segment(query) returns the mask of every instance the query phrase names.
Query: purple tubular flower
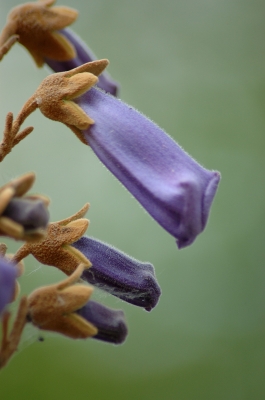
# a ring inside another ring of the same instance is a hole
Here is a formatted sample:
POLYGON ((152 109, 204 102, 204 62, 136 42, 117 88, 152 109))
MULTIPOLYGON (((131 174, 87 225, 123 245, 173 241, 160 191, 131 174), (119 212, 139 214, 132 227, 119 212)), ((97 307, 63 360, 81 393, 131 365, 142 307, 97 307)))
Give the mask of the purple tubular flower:
POLYGON ((80 239, 71 245, 82 252, 92 263, 92 267, 83 272, 82 278, 91 284, 102 289, 123 300, 134 305, 145 308, 148 311, 155 307, 161 294, 161 291, 155 277, 154 268, 151 264, 139 262, 120 251, 102 242, 88 237, 84 236, 80 239))
POLYGON ((0 257, 0 316, 4 309, 7 304, 12 300, 15 290, 15 284, 17 273, 17 271, 15 267, 4 259, 0 257))
POLYGON ((120 344, 124 342, 126 338, 128 331, 127 326, 125 320, 123 311, 119 310, 114 310, 106 307, 96 302, 90 300, 86 305, 76 312, 78 314, 98 328, 98 334, 91 338, 109 342, 115 344, 120 344))
POLYGON ((123 102, 93 87, 74 101, 96 122, 83 132, 84 137, 95 153, 102 162, 121 182, 163 228, 176 238, 178 247, 182 248, 191 244, 199 233, 205 228, 209 212, 220 178, 220 173, 205 169, 192 158, 158 126, 134 109, 123 102))
POLYGON ((49 214, 46 206, 41 200, 17 198, 12 198, 2 215, 9 218, 14 221, 22 225, 26 231, 29 230, 33 230, 39 228, 46 228, 49 220, 49 214))
MULTIPOLYGON (((65 28, 65 29, 58 31, 69 40, 74 47, 76 51, 76 58, 71 60, 62 62, 45 58, 45 62, 50 68, 56 72, 61 72, 70 70, 88 62, 93 61, 98 59, 82 40, 79 36, 77 36, 70 28, 65 28)), ((99 80, 97 86, 107 92, 113 95, 113 96, 117 96, 118 91, 119 87, 118 83, 114 81, 108 73, 104 71, 99 77, 99 80)))

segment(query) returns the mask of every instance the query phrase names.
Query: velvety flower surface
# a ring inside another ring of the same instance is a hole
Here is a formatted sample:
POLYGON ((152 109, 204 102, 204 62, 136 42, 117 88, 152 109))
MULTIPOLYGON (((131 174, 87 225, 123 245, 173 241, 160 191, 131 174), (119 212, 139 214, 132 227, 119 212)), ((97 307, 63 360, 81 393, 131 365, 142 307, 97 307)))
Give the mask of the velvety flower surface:
POLYGON ((176 238, 178 247, 182 248, 191 244, 199 233, 205 228, 212 202, 221 176, 218 172, 206 170, 191 157, 158 126, 134 109, 117 99, 93 87, 74 101, 96 122, 83 132, 84 136, 91 148, 102 162, 125 186, 160 225, 176 238))
POLYGON ((10 263, 1 257, 0 260, 0 316, 4 309, 7 304, 12 300, 15 290, 15 284, 17 275, 17 271, 15 267, 10 263))
POLYGON ((78 314, 91 323, 98 329, 98 333, 94 336, 92 338, 115 344, 120 344, 124 342, 126 338, 128 331, 123 311, 121 310, 114 310, 104 306, 94 301, 90 300, 86 305, 76 312, 78 314))
POLYGON ((137 306, 143 307, 148 311, 155 307, 160 297, 161 291, 156 279, 153 266, 149 263, 144 263, 134 259, 113 247, 102 242, 89 237, 84 236, 71 245, 84 254, 92 264, 93 266, 83 272, 82 279, 116 296, 125 301, 137 306))
POLYGON ((14 221, 22 225, 25 230, 33 230, 39 228, 46 228, 49 220, 49 214, 46 206, 42 201, 37 199, 33 199, 13 198, 9 203, 2 215, 9 218, 14 221))
MULTIPOLYGON (((70 70, 88 62, 94 61, 98 59, 94 54, 82 40, 79 36, 74 33, 71 29, 67 28, 59 31, 60 35, 66 38, 71 44, 74 48, 76 52, 76 57, 70 60, 64 61, 59 61, 54 59, 46 58, 45 59, 46 64, 55 72, 61 72, 70 70)), ((104 71, 99 77, 99 82, 98 80, 97 86, 107 92, 115 96, 116 96, 119 88, 118 83, 114 81, 108 73, 104 71)))

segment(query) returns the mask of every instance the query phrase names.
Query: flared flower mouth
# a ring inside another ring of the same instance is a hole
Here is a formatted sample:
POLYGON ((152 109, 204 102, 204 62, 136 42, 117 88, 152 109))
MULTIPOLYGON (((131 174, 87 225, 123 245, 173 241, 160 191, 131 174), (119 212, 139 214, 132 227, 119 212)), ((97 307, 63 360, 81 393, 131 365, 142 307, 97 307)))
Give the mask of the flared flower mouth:
POLYGON ((212 175, 206 188, 202 192, 202 188, 198 184, 196 177, 188 176, 179 184, 180 190, 180 196, 175 199, 176 203, 182 203, 179 214, 179 222, 177 230, 172 232, 173 236, 175 236, 177 245, 179 249, 186 247, 193 243, 199 233, 203 231, 206 225, 212 203, 220 180, 220 174, 217 172, 212 172, 212 175), (197 200, 201 199, 201 201, 197 200))

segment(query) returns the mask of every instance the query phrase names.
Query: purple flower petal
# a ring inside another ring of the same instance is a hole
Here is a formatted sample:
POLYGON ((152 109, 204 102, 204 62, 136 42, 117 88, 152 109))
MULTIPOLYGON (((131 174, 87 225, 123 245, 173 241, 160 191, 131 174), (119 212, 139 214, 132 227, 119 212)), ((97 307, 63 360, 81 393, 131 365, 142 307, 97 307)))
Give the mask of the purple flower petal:
MULTIPOLYGON (((85 63, 96 60, 98 59, 82 40, 79 36, 74 33, 70 28, 66 28, 58 32, 68 39, 75 48, 76 52, 76 58, 71 60, 62 62, 45 58, 45 62, 50 68, 56 72, 61 72, 69 70, 77 67, 85 63)), ((99 80, 97 86, 107 92, 113 95, 113 96, 117 96, 118 91, 119 87, 118 83, 114 81, 108 73, 104 71, 99 77, 99 80)))
POLYGON ((49 214, 47 208, 44 203, 40 200, 21 198, 13 198, 8 205, 4 211, 2 215, 5 216, 22 225, 26 231, 41 228, 46 228, 49 221, 49 214))
POLYGON ((127 327, 125 320, 123 311, 119 310, 114 310, 106 307, 100 304, 90 300, 86 305, 76 312, 89 322, 96 326, 98 330, 98 334, 91 338, 109 342, 115 344, 119 344, 123 343, 126 338, 128 332, 127 327))
POLYGON ((134 109, 123 102, 95 88, 91 88, 88 92, 76 99, 76 103, 96 122, 83 132, 85 138, 97 156, 103 163, 123 184, 161 226, 176 238, 178 247, 182 248, 191 244, 199 233, 205 228, 211 206, 220 178, 220 173, 205 169, 192 158, 158 126, 134 109))
POLYGON ((156 279, 153 266, 148 263, 142 263, 130 257, 124 253, 104 243, 89 237, 84 236, 80 239, 71 245, 82 252, 92 263, 92 267, 83 272, 82 278, 91 284, 104 290, 121 299, 134 305, 142 307, 149 311, 157 304, 161 291, 156 279))
POLYGON ((17 273, 17 271, 13 264, 10 263, 5 260, 6 259, 0 258, 0 316, 4 309, 7 304, 11 301, 14 294, 15 288, 15 284, 17 273))

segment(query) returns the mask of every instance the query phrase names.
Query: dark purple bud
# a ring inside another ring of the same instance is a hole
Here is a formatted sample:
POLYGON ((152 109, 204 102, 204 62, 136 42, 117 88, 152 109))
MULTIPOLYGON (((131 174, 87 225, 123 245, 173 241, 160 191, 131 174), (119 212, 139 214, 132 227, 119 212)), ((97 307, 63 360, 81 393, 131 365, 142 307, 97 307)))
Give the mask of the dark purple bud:
POLYGON ((154 267, 148 263, 143 263, 132 258, 111 246, 89 237, 84 236, 80 239, 71 245, 82 252, 92 263, 92 267, 83 272, 82 279, 99 288, 106 291, 119 298, 127 302, 137 306, 142 307, 149 311, 156 306, 161 293, 161 291, 155 276, 154 267))
POLYGON ((98 328, 98 334, 92 337, 92 338, 115 344, 120 344, 124 342, 126 338, 128 331, 123 311, 119 310, 114 310, 104 306, 96 302, 90 300, 86 305, 76 312, 78 314, 98 328))
POLYGON ((83 132, 84 136, 91 148, 102 162, 120 181, 163 228, 176 238, 178 247, 182 248, 191 244, 199 233, 204 230, 208 217, 211 205, 216 192, 220 177, 219 173, 205 169, 192 158, 158 126, 134 109, 123 102, 93 87, 74 101, 96 122, 83 132))
MULTIPOLYGON (((46 58, 45 59, 46 64, 55 72, 62 72, 70 70, 79 66, 85 63, 93 61, 98 59, 82 40, 79 36, 74 33, 71 29, 67 28, 59 31, 61 35, 65 36, 71 43, 74 47, 76 51, 76 58, 68 61, 58 61, 46 58)), ((100 88, 116 97, 118 92, 119 88, 118 83, 114 81, 108 73, 104 71, 98 78, 99 78, 97 85, 100 88)))
POLYGON ((49 220, 49 214, 47 208, 44 203, 40 200, 36 199, 18 198, 13 198, 8 205, 4 211, 2 215, 9 218, 14 221, 23 226, 26 231, 32 230, 40 228, 46 228, 49 220))
POLYGON ((14 265, 1 257, 0 260, 0 315, 8 303, 11 302, 14 295, 15 289, 15 280, 16 282, 17 271, 14 265))

